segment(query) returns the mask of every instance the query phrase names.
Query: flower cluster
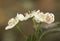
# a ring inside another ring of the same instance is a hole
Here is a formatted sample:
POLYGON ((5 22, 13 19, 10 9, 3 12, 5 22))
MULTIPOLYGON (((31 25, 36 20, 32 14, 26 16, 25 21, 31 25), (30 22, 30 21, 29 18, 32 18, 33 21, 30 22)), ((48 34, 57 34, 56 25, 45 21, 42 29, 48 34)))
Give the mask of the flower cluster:
POLYGON ((40 12, 40 10, 35 11, 35 10, 30 13, 31 14, 25 13, 25 17, 23 14, 18 14, 17 12, 17 16, 15 18, 11 18, 8 22, 8 25, 5 29, 7 30, 12 28, 17 24, 18 24, 19 21, 25 21, 29 19, 29 18, 33 18, 37 23, 44 22, 49 24, 53 22, 54 22, 54 14, 50 13, 48 13, 48 12, 44 14, 43 12, 40 12))

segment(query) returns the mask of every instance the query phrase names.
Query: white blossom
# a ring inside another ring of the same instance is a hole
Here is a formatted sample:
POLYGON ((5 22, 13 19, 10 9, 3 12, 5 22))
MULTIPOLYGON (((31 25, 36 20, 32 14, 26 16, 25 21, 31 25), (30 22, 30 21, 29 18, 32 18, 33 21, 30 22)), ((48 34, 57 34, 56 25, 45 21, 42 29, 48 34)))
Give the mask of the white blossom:
POLYGON ((8 26, 6 26, 5 30, 7 30, 13 28, 15 25, 16 27, 16 24, 20 21, 25 21, 29 19, 29 18, 33 18, 37 23, 44 22, 49 24, 53 22, 54 22, 55 18, 54 20, 55 17, 54 14, 50 13, 45 13, 45 15, 42 11, 41 13, 40 10, 35 11, 35 10, 30 13, 31 14, 25 13, 25 17, 23 14, 18 14, 17 12, 17 16, 15 18, 11 18, 8 22, 8 26))
POLYGON ((46 21, 45 20, 45 14, 42 12, 41 12, 37 15, 39 16, 39 20, 42 22, 46 21))
POLYGON ((36 11, 35 10, 33 11, 29 14, 31 16, 29 17, 33 17, 39 14, 37 13, 40 13, 40 10, 36 11))
POLYGON ((7 25, 9 26, 6 26, 5 30, 7 30, 12 28, 14 27, 7 25))
POLYGON ((54 20, 54 14, 51 13, 47 13, 43 14, 45 13, 38 11, 40 12, 34 12, 34 16, 33 14, 34 18, 33 16, 34 20, 38 23, 43 22, 50 24, 50 23, 54 22, 55 18, 54 20))
POLYGON ((34 16, 35 21, 39 23, 42 22, 44 22, 45 18, 45 14, 44 16, 43 12, 41 12, 37 14, 34 16))
POLYGON ((55 19, 53 18, 55 17, 54 14, 50 13, 46 13, 45 16, 46 16, 45 21, 45 22, 49 24, 53 22, 54 22, 55 19))
POLYGON ((16 18, 21 21, 24 21, 24 17, 23 14, 18 14, 18 12, 16 18))
POLYGON ((8 22, 8 26, 4 29, 7 30, 13 28, 19 21, 17 18, 13 19, 15 18, 11 18, 8 22))
POLYGON ((24 20, 29 20, 27 19, 31 18, 29 14, 27 13, 25 13, 25 17, 24 20))

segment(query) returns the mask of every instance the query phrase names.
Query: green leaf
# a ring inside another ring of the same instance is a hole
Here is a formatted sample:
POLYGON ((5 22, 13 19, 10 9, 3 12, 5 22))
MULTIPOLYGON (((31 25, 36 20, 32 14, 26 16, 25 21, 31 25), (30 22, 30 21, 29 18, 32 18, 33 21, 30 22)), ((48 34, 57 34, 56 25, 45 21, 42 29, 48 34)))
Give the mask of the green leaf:
POLYGON ((32 41, 38 41, 40 37, 40 36, 42 33, 41 26, 41 22, 38 26, 39 27, 36 27, 34 35, 33 33, 33 37, 32 41))

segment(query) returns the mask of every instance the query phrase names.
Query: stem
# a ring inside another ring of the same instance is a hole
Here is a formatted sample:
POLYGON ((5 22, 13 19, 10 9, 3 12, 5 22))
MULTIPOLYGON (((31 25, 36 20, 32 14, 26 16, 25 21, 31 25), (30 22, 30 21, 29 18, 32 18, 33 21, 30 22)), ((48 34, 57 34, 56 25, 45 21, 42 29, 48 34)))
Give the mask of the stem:
POLYGON ((34 24, 34 28, 36 28, 36 24, 34 19, 32 19, 32 20, 34 24))
POLYGON ((22 33, 25 38, 27 38, 27 37, 23 32, 17 25, 16 27, 19 31, 20 32, 22 33))
POLYGON ((49 32, 50 31, 44 31, 41 35, 39 39, 39 41, 40 41, 45 34, 49 32))
POLYGON ((39 40, 41 40, 41 38, 42 38, 44 34, 41 35, 39 40))
POLYGON ((41 24, 42 23, 38 24, 38 26, 36 28, 35 34, 37 35, 35 35, 37 39, 36 41, 38 41, 40 36, 42 32, 41 28, 40 30, 41 24))
MULTIPOLYGON (((38 41, 40 37, 40 35, 42 32, 41 28, 39 27, 41 27, 41 23, 40 23, 37 25, 34 23, 35 30, 34 35, 35 36, 33 41, 38 41)), ((33 22, 35 22, 34 19, 33 22)))

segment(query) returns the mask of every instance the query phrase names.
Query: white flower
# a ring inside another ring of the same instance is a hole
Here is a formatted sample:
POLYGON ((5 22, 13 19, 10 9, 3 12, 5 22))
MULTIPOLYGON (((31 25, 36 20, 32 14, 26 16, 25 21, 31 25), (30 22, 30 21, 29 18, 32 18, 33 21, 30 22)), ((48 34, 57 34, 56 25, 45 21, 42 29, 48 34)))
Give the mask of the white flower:
POLYGON ((53 22, 54 22, 55 18, 54 20, 54 14, 50 13, 46 13, 45 15, 46 16, 45 21, 45 22, 49 24, 53 22))
POLYGON ((13 28, 12 26, 6 26, 5 30, 7 30, 13 28))
POLYGON ((41 12, 39 11, 41 10, 35 11, 35 10, 30 13, 31 14, 26 13, 25 16, 22 14, 18 14, 17 12, 17 16, 15 18, 11 18, 8 22, 8 26, 4 29, 7 30, 12 28, 20 21, 28 20, 28 19, 33 17, 33 18, 37 23, 44 22, 49 24, 53 22, 54 22, 55 19, 53 18, 55 17, 54 14, 50 13, 43 14, 45 13, 41 12))
POLYGON ((13 19, 15 18, 11 18, 8 23, 8 26, 4 29, 7 30, 13 28, 19 21, 17 18, 13 19))
POLYGON ((33 18, 38 24, 40 22, 38 14, 40 13, 40 10, 36 11, 35 10, 31 12, 30 17, 34 17, 33 18))
POLYGON ((36 11, 35 10, 33 11, 29 14, 31 16, 29 17, 33 17, 36 16, 39 12, 40 14, 40 10, 36 11))
POLYGON ((38 23, 40 23, 40 21, 38 17, 34 17, 33 19, 38 23))
POLYGON ((45 14, 42 12, 41 12, 37 15, 39 16, 39 20, 42 22, 46 21, 45 20, 45 14))
POLYGON ((54 14, 50 13, 43 14, 45 13, 39 11, 38 12, 34 12, 34 16, 33 14, 34 17, 33 18, 37 23, 44 22, 49 24, 53 22, 54 22, 55 18, 54 20, 54 14))
POLYGON ((18 12, 16 18, 21 21, 24 21, 24 16, 22 14, 18 14, 18 12))
POLYGON ((41 12, 37 14, 34 16, 34 18, 37 23, 44 22, 45 18, 45 14, 44 16, 43 12, 41 12))
POLYGON ((31 18, 29 14, 27 13, 25 13, 25 17, 24 20, 29 20, 27 19, 31 18))

